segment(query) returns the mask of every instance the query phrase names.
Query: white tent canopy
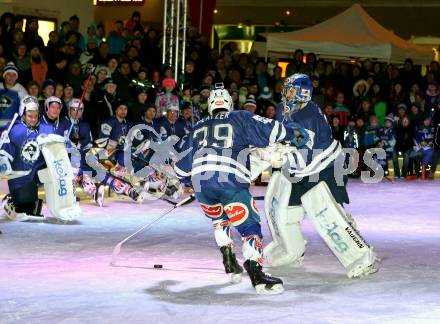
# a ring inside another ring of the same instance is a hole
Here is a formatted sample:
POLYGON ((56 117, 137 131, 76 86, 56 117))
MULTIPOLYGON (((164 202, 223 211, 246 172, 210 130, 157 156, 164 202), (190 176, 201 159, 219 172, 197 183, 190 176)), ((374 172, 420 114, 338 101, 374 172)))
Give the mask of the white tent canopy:
POLYGON ((399 63, 404 61, 407 58, 412 58, 416 64, 427 64, 433 59, 433 53, 431 50, 409 43, 383 27, 370 16, 367 13, 360 5, 356 4, 336 16, 314 26, 296 31, 284 33, 272 33, 264 34, 267 40, 267 52, 292 53, 297 49, 301 49, 305 52, 312 52, 322 57, 341 58, 341 59, 350 57, 361 58, 372 58, 382 61, 399 63))

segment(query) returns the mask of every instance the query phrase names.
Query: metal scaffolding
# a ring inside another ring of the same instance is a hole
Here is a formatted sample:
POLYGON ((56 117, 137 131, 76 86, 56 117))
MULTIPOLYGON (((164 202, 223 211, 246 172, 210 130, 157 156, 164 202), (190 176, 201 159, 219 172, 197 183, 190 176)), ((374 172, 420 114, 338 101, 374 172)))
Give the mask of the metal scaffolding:
POLYGON ((174 68, 175 81, 177 82, 179 74, 183 74, 185 67, 186 45, 187 23, 187 17, 188 7, 187 0, 164 0, 163 35, 162 63, 170 66, 174 68))

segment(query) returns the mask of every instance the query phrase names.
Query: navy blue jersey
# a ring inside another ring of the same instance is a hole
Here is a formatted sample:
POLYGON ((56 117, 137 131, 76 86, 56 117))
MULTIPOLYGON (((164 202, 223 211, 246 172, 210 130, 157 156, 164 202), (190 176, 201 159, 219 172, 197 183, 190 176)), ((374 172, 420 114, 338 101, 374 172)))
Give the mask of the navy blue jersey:
POLYGON ((430 126, 429 127, 421 126, 422 127, 418 127, 415 133, 414 139, 415 145, 415 150, 417 151, 421 149, 424 150, 432 149, 433 148, 434 138, 434 127, 430 126))
POLYGON ((167 118, 163 117, 158 120, 158 127, 160 136, 163 141, 167 139, 169 137, 173 135, 178 137, 180 139, 184 137, 187 134, 185 130, 186 124, 182 119, 177 119, 175 123, 171 123, 167 118))
POLYGON ((298 151, 290 153, 288 157, 290 169, 289 170, 292 174, 298 177, 306 177, 318 173, 327 168, 332 167, 335 159, 340 156, 342 148, 340 143, 333 139, 331 128, 326 118, 319 107, 313 101, 309 101, 304 108, 292 114, 284 114, 283 108, 282 104, 277 106, 277 119, 283 122, 286 126, 293 122, 305 129, 309 135, 309 139, 305 146, 301 147, 298 151))
POLYGON ((286 137, 286 129, 277 121, 261 117, 247 111, 235 111, 213 115, 201 120, 195 124, 193 130, 189 135, 183 146, 182 153, 183 157, 176 162, 175 169, 178 176, 186 183, 191 178, 196 191, 212 188, 221 189, 229 189, 248 188, 251 181, 250 176, 250 167, 249 154, 250 146, 264 147, 282 140, 286 137))
POLYGON ((134 146, 136 146, 136 143, 145 142, 143 141, 150 140, 157 141, 161 139, 156 136, 156 134, 159 134, 159 127, 160 123, 156 120, 149 122, 142 119, 138 124, 137 122, 136 126, 139 126, 140 131, 140 135, 136 134, 135 138, 133 140, 134 146), (148 129, 142 129, 142 125, 148 126, 148 129), (154 132, 150 129, 153 129, 156 133, 155 135, 154 132))
POLYGON ((68 130, 72 129, 70 132, 69 139, 71 142, 77 149, 85 151, 89 150, 93 146, 93 142, 92 138, 90 125, 88 122, 81 120, 76 121, 72 120, 67 117, 65 117, 68 123, 68 130), (73 127, 72 125, 73 122, 73 127))
POLYGON ((88 169, 88 168, 85 162, 85 154, 92 148, 93 144, 90 126, 90 124, 82 120, 77 121, 69 119, 68 117, 64 117, 67 121, 69 125, 68 129, 70 132, 69 136, 69 140, 67 143, 67 147, 70 154, 71 150, 71 160, 72 166, 76 167, 80 167, 83 169, 88 169))
POLYGON ((120 120, 115 116, 111 117, 101 124, 99 133, 98 137, 95 141, 98 147, 104 148, 108 150, 112 150, 116 149, 116 159, 120 165, 124 166, 123 157, 123 150, 126 140, 126 138, 133 124, 125 120, 120 120))
POLYGON ((187 119, 181 118, 178 119, 181 120, 183 122, 184 126, 185 135, 189 134, 192 130, 193 126, 193 124, 191 120, 191 118, 187 119))
POLYGON ((70 122, 65 118, 61 117, 54 121, 50 120, 47 116, 44 115, 40 117, 40 124, 49 126, 53 128, 53 133, 65 137, 69 129, 70 125, 70 122))
POLYGON ((22 121, 18 121, 11 129, 9 136, 9 141, 4 144, 2 149, 7 153, 7 157, 10 159, 12 170, 17 171, 26 171, 31 170, 30 174, 14 179, 8 181, 9 188, 11 192, 20 189, 25 184, 33 180, 36 176, 37 171, 38 171, 45 167, 45 162, 36 139, 41 134, 49 134, 53 133, 53 128, 44 124, 40 124, 34 129, 30 129, 22 121))
POLYGON ((6 124, 10 122, 13 118, 14 114, 19 112, 20 102, 19 94, 16 91, 4 88, 0 89, 0 132, 6 128, 6 124))
POLYGON ((396 142, 396 135, 394 130, 393 127, 384 127, 379 129, 377 133, 378 139, 384 143, 384 149, 387 153, 393 153, 396 142))

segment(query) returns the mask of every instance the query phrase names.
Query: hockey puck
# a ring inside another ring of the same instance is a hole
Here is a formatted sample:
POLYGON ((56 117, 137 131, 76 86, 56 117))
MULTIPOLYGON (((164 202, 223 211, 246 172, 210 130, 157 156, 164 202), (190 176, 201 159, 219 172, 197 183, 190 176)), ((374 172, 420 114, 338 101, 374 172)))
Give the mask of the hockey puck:
POLYGON ((163 265, 161 264, 155 264, 154 267, 156 269, 162 269, 163 267, 163 265))

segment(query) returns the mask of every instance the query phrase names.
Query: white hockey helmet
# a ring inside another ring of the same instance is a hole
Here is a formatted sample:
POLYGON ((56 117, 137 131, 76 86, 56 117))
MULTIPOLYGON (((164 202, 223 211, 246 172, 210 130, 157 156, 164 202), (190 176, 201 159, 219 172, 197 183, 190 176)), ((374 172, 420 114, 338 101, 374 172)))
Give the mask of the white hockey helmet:
POLYGON ((232 98, 227 90, 225 89, 224 88, 223 84, 216 84, 214 90, 211 90, 208 100, 208 112, 211 116, 213 114, 215 110, 221 109, 223 110, 232 111, 233 109, 233 102, 232 98))
POLYGON ((62 109, 62 105, 63 106, 61 99, 55 96, 51 96, 46 99, 44 104, 45 108, 46 113, 47 112, 50 105, 50 104, 54 103, 54 102, 59 104, 62 109))
POLYGON ((84 109, 84 105, 80 99, 76 98, 72 98, 68 105, 69 110, 72 109, 78 109, 82 110, 84 109))
POLYGON ((35 111, 39 112, 39 105, 38 100, 37 98, 33 96, 27 95, 21 100, 19 110, 19 115, 22 116, 28 111, 35 111))

